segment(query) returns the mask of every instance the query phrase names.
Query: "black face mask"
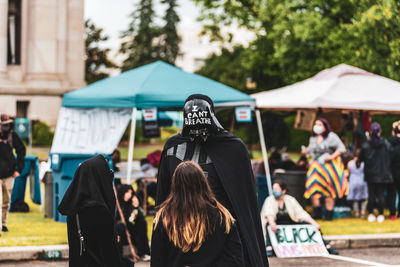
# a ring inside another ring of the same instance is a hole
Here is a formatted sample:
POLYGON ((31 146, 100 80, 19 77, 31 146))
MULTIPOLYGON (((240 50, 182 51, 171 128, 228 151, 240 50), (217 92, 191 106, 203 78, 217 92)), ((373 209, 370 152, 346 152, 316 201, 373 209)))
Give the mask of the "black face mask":
POLYGON ((11 132, 12 128, 12 123, 8 123, 6 124, 2 124, 1 127, 1 132, 3 135, 7 135, 11 132))
POLYGON ((208 137, 215 134, 223 129, 215 116, 210 104, 206 101, 202 99, 193 99, 186 102, 183 109, 184 115, 184 122, 183 126, 182 135, 190 137, 191 141, 200 142, 206 142, 208 137))

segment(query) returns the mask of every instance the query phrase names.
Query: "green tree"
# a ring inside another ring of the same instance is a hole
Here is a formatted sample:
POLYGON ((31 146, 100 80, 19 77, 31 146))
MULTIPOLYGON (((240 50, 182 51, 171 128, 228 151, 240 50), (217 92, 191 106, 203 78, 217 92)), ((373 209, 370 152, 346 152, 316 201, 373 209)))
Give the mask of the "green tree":
POLYGON ((249 72, 245 69, 242 63, 246 60, 243 59, 245 48, 242 46, 235 46, 232 51, 226 48, 222 48, 221 53, 219 54, 214 53, 207 58, 203 67, 199 69, 196 73, 221 82, 242 91, 246 91, 246 78, 251 76, 249 72))
POLYGON ((259 85, 259 91, 274 88, 296 82, 308 78, 323 69, 342 63, 351 64, 390 78, 400 80, 399 64, 400 58, 400 2, 395 0, 351 0, 347 1, 329 0, 194 0, 199 4, 203 5, 201 19, 205 25, 204 30, 213 36, 221 37, 219 30, 220 26, 234 24, 255 32, 257 37, 246 49, 242 64, 246 70, 252 73, 259 85))
POLYGON ((176 59, 179 54, 179 46, 181 39, 177 31, 177 24, 179 23, 180 19, 176 11, 177 4, 177 0, 162 0, 161 2, 167 5, 166 13, 163 18, 165 22, 165 26, 161 29, 160 44, 160 55, 163 60, 171 64, 174 64, 176 59))
POLYGON ((107 57, 110 49, 106 48, 106 49, 100 47, 99 44, 104 41, 108 40, 108 36, 104 35, 102 28, 97 28, 93 22, 89 19, 85 21, 85 42, 86 48, 85 71, 85 79, 88 84, 98 81, 109 76, 109 73, 105 72, 108 69, 118 67, 107 57))
POLYGON ((153 7, 153 0, 141 0, 130 15, 131 21, 127 30, 122 33, 121 37, 123 41, 120 48, 120 53, 124 54, 126 58, 123 62, 121 69, 123 71, 129 70, 140 66, 145 65, 160 59, 159 52, 159 45, 157 42, 157 38, 160 34, 160 28, 154 24, 155 13, 153 7))

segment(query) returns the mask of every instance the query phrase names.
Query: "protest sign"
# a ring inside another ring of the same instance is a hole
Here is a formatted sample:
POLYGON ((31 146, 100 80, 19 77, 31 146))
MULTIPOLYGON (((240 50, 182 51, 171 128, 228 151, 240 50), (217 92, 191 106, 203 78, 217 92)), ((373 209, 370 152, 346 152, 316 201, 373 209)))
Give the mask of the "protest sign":
POLYGON ((310 225, 277 225, 277 231, 273 232, 268 225, 269 236, 271 241, 272 246, 277 257, 283 258, 294 257, 325 256, 329 254, 323 242, 322 237, 320 233, 314 226, 310 225))
POLYGON ((252 111, 250 107, 236 107, 235 110, 235 117, 237 122, 252 122, 252 111))
POLYGON ((142 126, 143 128, 143 136, 146 138, 160 137, 160 129, 158 121, 157 113, 157 109, 155 108, 146 108, 142 110, 143 114, 142 126))

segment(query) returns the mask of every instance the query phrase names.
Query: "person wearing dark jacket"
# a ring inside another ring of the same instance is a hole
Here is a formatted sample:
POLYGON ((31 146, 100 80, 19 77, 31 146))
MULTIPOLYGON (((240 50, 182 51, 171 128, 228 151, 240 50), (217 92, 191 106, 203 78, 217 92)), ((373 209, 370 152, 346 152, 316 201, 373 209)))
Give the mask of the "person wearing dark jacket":
POLYGON ((60 213, 67 216, 68 241, 69 245, 69 267, 88 267, 96 266, 100 267, 121 266, 121 260, 117 245, 115 230, 115 218, 116 204, 115 195, 113 189, 113 174, 108 165, 106 160, 103 156, 99 155, 82 163, 76 171, 72 182, 66 192, 58 208, 60 213))
POLYGON ((383 222, 384 218, 383 211, 384 213, 385 201, 384 192, 387 186, 388 185, 393 183, 391 168, 391 147, 389 142, 381 138, 381 126, 375 122, 371 124, 370 130, 371 138, 362 144, 360 155, 360 161, 364 162, 364 178, 368 185, 368 204, 367 208, 369 213, 368 218, 369 223, 377 220, 377 222, 383 222), (379 216, 376 218, 373 212, 376 207, 379 212, 379 216))
POLYGON ((162 267, 167 266, 171 267, 192 266, 213 267, 222 266, 237 267, 242 266, 243 258, 241 243, 234 219, 227 209, 217 201, 200 166, 192 161, 184 161, 178 165, 173 175, 170 193, 165 201, 158 208, 154 221, 154 230, 152 239, 151 262, 151 267, 162 267))
POLYGON ((1 219, 0 236, 3 231, 8 232, 7 223, 8 213, 10 205, 11 195, 14 182, 14 179, 20 175, 24 167, 24 163, 26 150, 23 143, 17 134, 13 130, 13 120, 6 115, 1 115, 0 120, 0 182, 1 186, 0 191, 1 219), (17 160, 14 156, 13 149, 15 149, 17 156, 17 160))
POLYGON ((242 141, 224 129, 218 121, 214 113, 213 101, 205 95, 196 94, 189 96, 186 100, 183 108, 184 122, 182 132, 170 138, 165 145, 161 156, 157 182, 156 206, 162 204, 167 198, 170 192, 171 181, 172 175, 178 165, 183 161, 190 160, 194 161, 200 165, 216 198, 232 215, 236 221, 243 248, 244 266, 261 267, 268 266, 268 260, 266 255, 264 238, 262 233, 261 222, 255 188, 255 183, 248 151, 242 141))
MULTIPOLYGON (((144 261, 148 261, 150 258, 150 251, 148 239, 147 234, 147 222, 146 222, 143 210, 139 207, 139 200, 136 194, 133 189, 130 185, 123 184, 118 187, 118 199, 121 208, 124 215, 125 220, 127 224, 127 228, 131 236, 133 245, 136 247, 138 256, 144 261)), ((125 233, 122 233, 122 244, 127 246, 128 242, 125 233)), ((117 220, 121 220, 119 215, 117 212, 117 220)))
MULTIPOLYGON (((393 123, 393 127, 392 136, 388 140, 391 145, 392 149, 392 163, 391 167, 394 185, 393 187, 389 187, 388 194, 390 196, 389 200, 391 209, 391 219, 394 220, 396 219, 395 213, 396 211, 396 191, 400 198, 400 121, 396 121, 398 122, 393 123)), ((398 217, 400 217, 400 203, 398 206, 398 217)))

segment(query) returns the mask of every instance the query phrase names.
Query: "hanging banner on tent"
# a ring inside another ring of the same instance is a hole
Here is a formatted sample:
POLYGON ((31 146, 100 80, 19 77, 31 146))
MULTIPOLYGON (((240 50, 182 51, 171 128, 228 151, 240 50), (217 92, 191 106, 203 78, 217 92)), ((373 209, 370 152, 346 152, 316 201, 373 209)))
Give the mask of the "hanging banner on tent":
POLYGON ((237 122, 251 122, 252 120, 252 111, 250 107, 236 107, 235 110, 235 117, 237 122))
POLYGON ((147 108, 142 110, 143 114, 142 121, 143 132, 143 136, 146 138, 155 138, 160 137, 160 130, 157 113, 157 108, 147 108))
POLYGON ((270 226, 268 226, 268 231, 272 246, 277 257, 283 258, 296 257, 326 256, 329 254, 323 242, 322 237, 320 233, 314 226, 305 224, 306 225, 277 225, 277 229, 276 233, 271 230, 270 226))
POLYGON ((316 112, 312 110, 298 110, 297 113, 294 127, 298 129, 300 129, 310 131, 312 130, 316 116, 316 112))
POLYGON ((54 138, 52 144, 51 153, 89 154, 111 154, 118 144, 131 118, 132 109, 104 109, 100 108, 80 109, 68 108, 62 107, 60 111, 54 138))

